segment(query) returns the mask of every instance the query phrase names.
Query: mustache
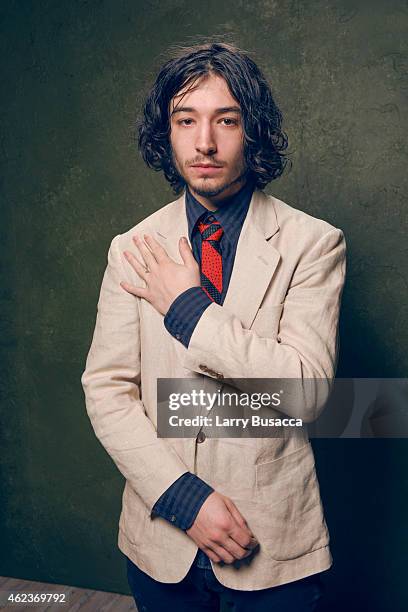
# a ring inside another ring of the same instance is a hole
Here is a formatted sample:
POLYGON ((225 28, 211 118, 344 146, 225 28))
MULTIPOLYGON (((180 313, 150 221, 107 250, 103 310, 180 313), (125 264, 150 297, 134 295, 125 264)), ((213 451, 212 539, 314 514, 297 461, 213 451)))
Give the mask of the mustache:
POLYGON ((189 167, 190 166, 201 164, 207 164, 220 166, 224 166, 225 164, 226 163, 213 159, 196 159, 198 160, 190 161, 186 162, 185 165, 189 167))

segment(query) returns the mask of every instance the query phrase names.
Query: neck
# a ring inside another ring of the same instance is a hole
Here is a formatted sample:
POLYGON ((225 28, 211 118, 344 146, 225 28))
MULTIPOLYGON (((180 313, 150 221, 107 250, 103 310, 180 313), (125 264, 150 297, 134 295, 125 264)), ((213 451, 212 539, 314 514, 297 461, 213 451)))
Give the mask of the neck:
POLYGON ((238 192, 246 183, 246 177, 244 177, 237 182, 236 182, 220 193, 214 196, 210 196, 202 195, 202 193, 197 193, 190 185, 188 188, 197 201, 210 211, 216 211, 222 202, 230 198, 238 192))

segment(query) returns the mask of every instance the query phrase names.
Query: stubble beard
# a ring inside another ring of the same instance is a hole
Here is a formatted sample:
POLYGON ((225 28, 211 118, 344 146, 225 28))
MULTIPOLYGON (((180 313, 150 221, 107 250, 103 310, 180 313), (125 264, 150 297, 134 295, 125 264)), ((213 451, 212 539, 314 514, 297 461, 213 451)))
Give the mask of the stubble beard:
POLYGON ((205 186, 206 180, 212 180, 203 178, 204 184, 200 187, 196 186, 190 182, 181 170, 181 165, 178 161, 173 150, 172 152, 172 158, 173 164, 180 177, 192 191, 201 196, 211 198, 219 195, 234 185, 246 178, 248 171, 244 166, 241 167, 238 176, 231 181, 227 181, 217 187, 211 187, 211 185, 205 186))
POLYGON ((227 181, 218 187, 212 189, 210 185, 207 187, 198 187, 193 185, 187 181, 185 177, 183 177, 184 180, 190 188, 192 190, 197 194, 203 197, 215 197, 219 195, 225 191, 232 186, 242 181, 246 174, 246 171, 244 171, 231 181, 227 181))

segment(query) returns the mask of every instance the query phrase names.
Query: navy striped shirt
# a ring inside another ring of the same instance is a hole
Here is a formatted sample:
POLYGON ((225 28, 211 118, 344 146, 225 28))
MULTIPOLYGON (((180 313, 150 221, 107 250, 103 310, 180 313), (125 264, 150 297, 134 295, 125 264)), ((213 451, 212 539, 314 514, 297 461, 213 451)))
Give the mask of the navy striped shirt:
MULTIPOLYGON (((190 241, 195 259, 201 267, 201 235, 198 229, 198 220, 208 222, 208 218, 212 216, 220 223, 224 231, 220 241, 223 266, 223 287, 220 304, 224 302, 231 276, 239 236, 248 211, 254 187, 253 183, 247 183, 235 194, 219 203, 217 211, 210 211, 197 201, 188 189, 186 189, 186 211, 190 241)), ((161 496, 152 509, 152 515, 157 514, 168 520, 185 531, 191 527, 204 501, 214 490, 210 485, 192 473, 188 472, 177 479, 161 496)), ((168 332, 188 348, 190 339, 201 316, 212 301, 201 287, 196 286, 186 290, 173 301, 164 319, 164 324, 168 332)), ((199 567, 206 568, 212 567, 206 554, 199 548, 195 561, 199 567)))

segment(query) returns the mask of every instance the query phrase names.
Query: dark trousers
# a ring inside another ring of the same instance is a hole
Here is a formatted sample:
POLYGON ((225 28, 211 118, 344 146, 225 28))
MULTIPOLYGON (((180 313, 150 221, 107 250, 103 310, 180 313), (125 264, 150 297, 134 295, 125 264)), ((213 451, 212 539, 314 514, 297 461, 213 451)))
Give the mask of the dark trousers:
POLYGON ((310 612, 315 611, 324 589, 320 574, 316 574, 290 583, 256 591, 243 591, 227 588, 220 583, 211 569, 202 569, 193 564, 184 579, 178 583, 162 583, 155 580, 139 569, 130 559, 126 557, 128 581, 139 612, 217 612, 224 610, 234 612, 310 612))

